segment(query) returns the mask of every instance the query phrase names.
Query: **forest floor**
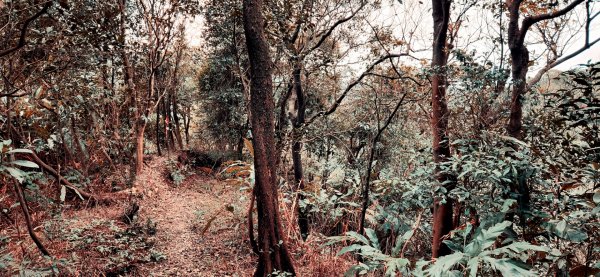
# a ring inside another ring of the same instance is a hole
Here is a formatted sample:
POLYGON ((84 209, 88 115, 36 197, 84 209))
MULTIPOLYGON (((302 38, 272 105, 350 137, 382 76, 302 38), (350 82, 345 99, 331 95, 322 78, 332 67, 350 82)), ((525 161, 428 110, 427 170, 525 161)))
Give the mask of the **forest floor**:
MULTIPOLYGON (((45 199, 53 199, 53 195, 37 196, 38 200, 30 202, 34 226, 40 231, 38 235, 54 259, 43 259, 27 235, 23 222, 16 215, 17 225, 0 225, 0 258, 0 277, 27 274, 51 275, 51 268, 56 266, 61 276, 252 276, 257 258, 252 252, 248 241, 247 216, 250 192, 242 183, 218 178, 201 170, 187 169, 187 176, 179 186, 169 179, 168 157, 151 156, 134 188, 115 193, 104 193, 116 197, 108 204, 90 205, 69 197, 62 206, 52 202, 44 204, 45 199), (130 223, 122 217, 131 207, 136 202, 140 209, 130 223), (2 267, 9 269, 4 275, 2 267)), ((322 247, 325 237, 313 233, 306 242, 301 240, 291 222, 295 222, 294 214, 282 200, 281 211, 285 234, 299 276, 340 276, 353 264, 348 259, 334 255, 339 249, 331 247, 322 247)), ((39 190, 49 193, 55 191, 55 187, 47 187, 39 190)), ((105 188, 116 181, 103 180, 105 188)), ((109 178, 127 173, 114 172, 109 178)), ((177 157, 171 154, 170 159, 177 157)))
POLYGON ((137 274, 145 276, 248 276, 252 274, 254 263, 247 239, 246 215, 248 202, 248 192, 208 176, 192 175, 179 186, 172 186, 161 171, 164 167, 165 158, 155 158, 149 165, 137 183, 143 190, 144 197, 140 204, 139 221, 144 222, 149 219, 156 222, 157 236, 155 248, 166 256, 166 261, 157 263, 149 263, 137 270, 137 274))

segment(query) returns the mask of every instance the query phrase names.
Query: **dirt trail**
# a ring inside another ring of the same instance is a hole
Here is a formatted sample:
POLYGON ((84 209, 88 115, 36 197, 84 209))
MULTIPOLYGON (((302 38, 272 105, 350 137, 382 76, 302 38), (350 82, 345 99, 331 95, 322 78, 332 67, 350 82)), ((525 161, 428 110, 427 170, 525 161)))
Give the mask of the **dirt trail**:
POLYGON ((165 255, 166 259, 158 263, 148 264, 137 270, 136 275, 147 276, 250 276, 254 265, 247 240, 247 229, 244 218, 247 205, 247 194, 234 185, 227 185, 210 177, 196 175, 188 177, 182 185, 176 187, 166 180, 164 158, 155 158, 145 169, 136 186, 143 191, 144 196, 140 203, 139 221, 145 222, 149 219, 157 224, 156 249, 165 255), (201 233, 213 216, 214 218, 206 232, 201 233))

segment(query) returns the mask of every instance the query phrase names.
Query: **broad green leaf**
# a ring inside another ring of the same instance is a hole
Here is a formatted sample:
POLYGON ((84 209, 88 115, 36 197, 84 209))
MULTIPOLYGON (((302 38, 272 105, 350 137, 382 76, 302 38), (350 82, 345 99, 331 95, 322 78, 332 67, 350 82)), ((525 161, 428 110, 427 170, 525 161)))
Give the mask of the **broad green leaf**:
POLYGON ((350 231, 345 233, 345 237, 348 238, 356 240, 354 241, 359 241, 363 243, 365 245, 369 245, 369 240, 365 237, 364 236, 353 231, 350 231))
POLYGON ((501 212, 505 213, 509 211, 513 206, 516 202, 516 200, 514 199, 506 199, 503 204, 501 210, 501 212))
POLYGON ((444 276, 443 274, 448 272, 458 263, 464 258, 464 253, 457 252, 452 254, 440 257, 435 262, 430 268, 426 270, 427 274, 433 277, 440 277, 444 276))
POLYGON ((494 244, 495 241, 506 229, 507 228, 513 224, 509 221, 505 221, 500 223, 499 223, 487 229, 482 231, 481 235, 477 238, 475 238, 480 240, 482 245, 482 249, 486 249, 494 244))
POLYGON ((480 236, 472 241, 467 245, 464 248, 464 252, 469 255, 472 256, 476 256, 480 254, 483 249, 481 243, 483 242, 480 240, 480 236))
POLYGON ((590 146, 587 142, 580 140, 575 140, 570 143, 572 144, 582 148, 590 148, 590 146))
POLYGON ((493 269, 498 271, 504 276, 536 276, 535 272, 532 272, 530 266, 524 263, 517 261, 509 259, 495 259, 489 256, 483 258, 493 269))
POLYGON ((395 258, 386 263, 387 268, 385 274, 387 276, 397 276, 396 272, 397 273, 400 272, 404 272, 406 271, 406 267, 410 264, 410 260, 403 258, 395 258))
POLYGON ((477 270, 478 272, 480 258, 478 257, 474 257, 468 261, 467 266, 469 269, 469 276, 472 277, 476 277, 477 275, 477 270))
POLYGON ((562 237, 566 230, 567 226, 567 224, 565 220, 561 220, 556 226, 557 235, 561 236, 562 237))
POLYGON ((370 245, 371 245, 375 248, 379 249, 380 248, 378 238, 376 233, 373 229, 367 228, 365 228, 365 232, 371 243, 370 245))
POLYGON ((349 252, 353 252, 362 248, 362 245, 354 244, 347 246, 341 249, 337 254, 337 256, 340 256, 344 254, 349 252))
POLYGON ((16 179, 17 179, 18 182, 21 183, 23 182, 27 173, 17 168, 13 167, 4 167, 5 170, 9 172, 10 175, 16 179))
POLYGON ((581 242, 585 241, 588 237, 587 233, 586 233, 582 231, 571 228, 568 228, 567 230, 564 238, 571 241, 576 242, 581 242))
POLYGON ((502 136, 499 137, 505 140, 519 144, 528 148, 530 148, 530 146, 526 143, 522 141, 512 137, 500 135, 502 136))
POLYGON ((366 264, 362 263, 357 264, 359 265, 355 265, 349 268, 344 275, 346 277, 354 277, 358 274, 359 275, 365 274, 369 268, 366 264))

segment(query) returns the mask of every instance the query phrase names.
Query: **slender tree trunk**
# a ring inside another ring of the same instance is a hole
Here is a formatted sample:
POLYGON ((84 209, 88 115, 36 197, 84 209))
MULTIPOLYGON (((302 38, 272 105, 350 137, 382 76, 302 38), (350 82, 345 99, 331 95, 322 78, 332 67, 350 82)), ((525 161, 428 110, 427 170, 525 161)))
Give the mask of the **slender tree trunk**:
POLYGON ((292 147, 292 159, 294 175, 295 190, 298 194, 298 204, 296 204, 298 216, 298 224, 301 236, 303 240, 306 240, 309 230, 308 216, 306 210, 300 207, 299 202, 304 200, 304 196, 302 193, 304 189, 304 183, 302 159, 302 128, 305 122, 305 118, 306 106, 301 77, 302 70, 299 57, 295 57, 293 61, 294 66, 293 75, 293 85, 296 96, 296 105, 295 105, 297 114, 293 124, 292 147))
POLYGON ((181 134, 180 121, 178 113, 177 95, 176 91, 172 96, 172 102, 174 127, 173 131, 174 131, 177 142, 179 149, 183 149, 183 142, 181 134))
POLYGON ((256 181, 254 191, 256 198, 258 217, 258 238, 259 258, 254 277, 268 276, 277 270, 291 273, 295 275, 294 267, 288 251, 286 242, 281 229, 282 228, 279 211, 276 169, 276 156, 274 134, 274 103, 272 91, 272 62, 270 58, 269 47, 264 32, 264 19, 262 14, 263 0, 243 0, 243 11, 244 27, 251 71, 251 95, 250 104, 254 151, 254 161, 256 181))
POLYGON ((171 144, 171 138, 169 133, 169 129, 170 129, 168 121, 170 120, 169 115, 169 109, 168 105, 169 99, 167 95, 166 98, 162 100, 163 110, 163 128, 164 136, 166 151, 170 152, 172 147, 171 144))
POLYGON ((190 112, 191 114, 191 110, 188 106, 185 110, 185 115, 183 118, 184 130, 186 145, 189 149, 189 141, 190 137, 189 133, 191 122, 191 117, 190 112))
MULTIPOLYGON (((441 185, 442 183, 448 193, 454 187, 455 177, 440 171, 439 164, 448 160, 451 154, 450 151, 448 133, 448 111, 446 97, 446 88, 447 84, 446 75, 447 56, 446 49, 447 34, 450 15, 451 0, 433 0, 434 38, 433 46, 432 69, 434 73, 432 77, 432 113, 433 159, 436 164, 436 178, 441 185)), ((433 219, 432 259, 445 255, 450 254, 450 250, 443 242, 444 238, 453 228, 453 201, 445 193, 445 200, 438 198, 434 199, 433 219)))
POLYGON ((176 142, 174 134, 173 129, 172 114, 171 105, 172 98, 170 93, 168 93, 164 103, 165 103, 165 130, 167 135, 166 138, 168 138, 168 142, 167 147, 168 151, 171 152, 176 148, 176 142))
POLYGON ((170 94, 171 102, 172 106, 173 128, 172 132, 174 132, 177 143, 179 149, 183 149, 183 142, 181 134, 180 122, 178 112, 178 97, 179 75, 179 70, 183 53, 183 47, 180 47, 177 52, 176 60, 175 63, 175 67, 173 71, 172 81, 172 85, 170 89, 170 94))
MULTIPOLYGON (((394 109, 387 119, 384 125, 379 128, 374 138, 371 143, 370 151, 364 185, 362 193, 362 205, 361 212, 359 220, 359 225, 358 230, 360 234, 364 234, 365 223, 366 213, 368 208, 370 204, 369 197, 370 192, 371 176, 373 168, 373 164, 375 157, 376 146, 380 139, 382 134, 386 130, 397 113, 402 105, 407 94, 405 92, 396 105, 394 109)), ((379 122, 377 125, 379 126, 379 122)))
POLYGON ((160 102, 157 106, 156 113, 156 122, 155 126, 156 130, 156 144, 157 152, 159 156, 162 156, 161 142, 160 137, 161 130, 160 125, 160 116, 161 108, 161 104, 160 102))
POLYGON ((140 174, 143 168, 144 137, 145 123, 141 116, 142 113, 138 97, 138 92, 135 87, 134 76, 134 70, 129 60, 126 50, 126 44, 125 40, 126 34, 126 24, 125 20, 127 16, 125 10, 126 0, 119 0, 119 6, 121 15, 120 18, 120 29, 123 47, 122 46, 121 56, 123 61, 124 71, 124 75, 127 86, 127 91, 130 96, 130 100, 134 110, 133 115, 133 124, 135 131, 134 146, 135 144, 135 159, 132 165, 133 167, 131 171, 132 175, 132 182, 140 174))
MULTIPOLYGON (((67 161, 64 162, 67 163, 71 163, 73 166, 75 162, 76 162, 72 153, 69 147, 66 142, 65 136, 64 135, 62 123, 59 117, 58 116, 57 123, 57 129, 62 142, 63 149, 64 149, 67 161)), ((8 124, 11 124, 10 120, 10 110, 9 108, 9 112, 8 121, 7 119, 8 124)), ((8 129, 9 131, 9 138, 11 138, 10 133, 11 128, 10 125, 8 129)), ((8 103, 10 103, 10 98, 8 98, 8 103)))
POLYGON ((138 176, 140 175, 143 169, 144 146, 144 135, 146 124, 142 122, 138 122, 143 120, 139 119, 137 123, 135 124, 137 125, 136 130, 135 147, 136 151, 135 168, 135 175, 138 176))
POLYGON ((514 41, 510 46, 510 52, 512 63, 512 74, 513 84, 511 93, 510 112, 509 122, 507 127, 507 131, 510 136, 519 139, 523 139, 522 128, 522 121, 523 113, 522 111, 523 97, 526 91, 526 76, 528 71, 529 53, 527 48, 522 44, 514 44, 514 41))
POLYGON ((73 139, 73 149, 77 149, 79 151, 79 155, 75 155, 78 157, 83 175, 87 178, 88 176, 88 171, 89 165, 88 158, 88 154, 85 150, 77 132, 74 119, 71 116, 71 123, 69 128, 73 139))

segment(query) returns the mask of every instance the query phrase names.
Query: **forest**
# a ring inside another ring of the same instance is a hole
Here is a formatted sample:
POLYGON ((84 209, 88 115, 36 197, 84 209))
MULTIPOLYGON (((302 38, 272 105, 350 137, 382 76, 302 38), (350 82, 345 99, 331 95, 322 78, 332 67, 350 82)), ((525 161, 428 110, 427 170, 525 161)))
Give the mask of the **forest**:
POLYGON ((469 276, 600 276, 600 0, 45 0, 0 0, 0 276, 469 276))

